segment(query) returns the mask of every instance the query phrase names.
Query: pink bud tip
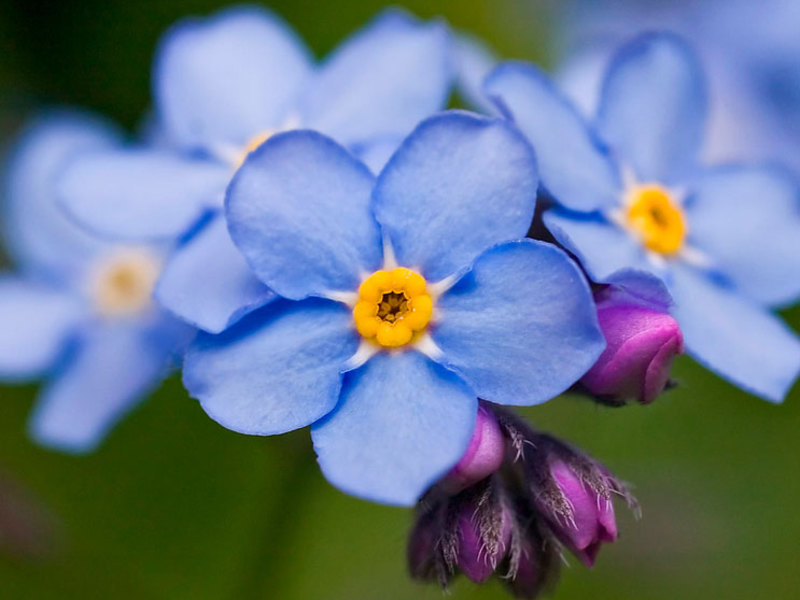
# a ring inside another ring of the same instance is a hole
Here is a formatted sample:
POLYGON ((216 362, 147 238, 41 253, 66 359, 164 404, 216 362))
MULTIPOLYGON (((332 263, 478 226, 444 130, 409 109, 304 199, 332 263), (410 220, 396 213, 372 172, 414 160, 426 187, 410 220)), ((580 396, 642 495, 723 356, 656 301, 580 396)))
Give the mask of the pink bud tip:
POLYGON ((475 428, 468 446, 463 456, 442 482, 442 487, 449 493, 454 494, 484 479, 499 469, 503 461, 505 453, 505 441, 501 430, 496 418, 490 409, 480 404, 478 411, 475 428))
POLYGON ((619 305, 604 306, 600 304, 598 308, 598 319, 608 345, 596 363, 581 380, 585 388, 593 394, 622 400, 632 398, 642 403, 650 403, 662 392, 668 380, 673 359, 683 352, 683 338, 677 321, 669 314, 641 306, 619 305))

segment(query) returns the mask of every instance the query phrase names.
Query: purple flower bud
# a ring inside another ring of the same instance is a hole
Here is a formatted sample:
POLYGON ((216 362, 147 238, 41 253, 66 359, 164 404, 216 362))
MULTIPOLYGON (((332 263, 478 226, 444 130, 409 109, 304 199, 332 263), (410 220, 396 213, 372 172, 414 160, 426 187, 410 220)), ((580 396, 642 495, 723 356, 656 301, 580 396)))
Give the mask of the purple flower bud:
POLYGON ((607 347, 596 363, 581 380, 582 385, 594 395, 619 401, 633 398, 642 403, 650 403, 661 393, 667 384, 673 359, 683 352, 683 338, 677 321, 667 313, 642 306, 617 304, 612 301, 605 305, 601 298, 598 302, 598 319, 607 342, 607 347))
POLYGON ((565 505, 559 506, 558 500, 554 503, 552 497, 537 498, 537 505, 548 521, 553 532, 559 540, 573 552, 585 566, 592 567, 602 542, 613 542, 618 538, 613 506, 609 495, 601 495, 586 481, 576 474, 572 468, 563 461, 557 460, 550 465, 550 473, 565 505))
POLYGON ((493 573, 506 554, 510 544, 513 516, 507 508, 499 504, 488 510, 484 507, 478 506, 470 502, 463 505, 458 517, 458 567, 469 579, 476 583, 486 582, 493 573))
POLYGON ((465 454, 441 483, 442 487, 450 494, 454 494, 471 486, 487 477, 498 470, 503 462, 505 454, 505 441, 501 430, 496 418, 489 408, 481 404, 478 411, 475 428, 465 454))
POLYGON ((436 580, 439 574, 436 563, 437 557, 437 543, 442 533, 437 521, 435 512, 428 512, 419 517, 410 535, 407 547, 407 560, 409 570, 413 578, 425 581, 436 580))

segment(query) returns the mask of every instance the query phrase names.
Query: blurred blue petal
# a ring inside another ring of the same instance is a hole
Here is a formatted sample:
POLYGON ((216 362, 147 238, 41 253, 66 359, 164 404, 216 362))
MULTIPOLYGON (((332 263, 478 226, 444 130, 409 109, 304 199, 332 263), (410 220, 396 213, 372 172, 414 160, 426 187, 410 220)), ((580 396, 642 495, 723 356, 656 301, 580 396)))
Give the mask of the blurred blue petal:
POLYGON ((743 298, 734 291, 715 284, 706 276, 686 267, 674 269, 671 290, 675 299, 674 315, 678 321, 689 353, 702 364, 738 386, 772 402, 781 402, 800 371, 800 339, 779 319, 763 308, 743 298))
POLYGON ((60 181, 61 198, 67 211, 83 225, 100 235, 124 239, 147 240, 170 239, 182 234, 198 221, 205 209, 221 206, 226 186, 233 172, 225 165, 207 160, 183 158, 170 152, 158 150, 118 150, 86 155, 70 163, 60 181))
POLYGON ((483 40, 464 32, 458 32, 454 37, 453 43, 455 58, 457 83, 458 91, 470 107, 487 114, 497 114, 497 108, 484 92, 483 85, 484 80, 498 62, 498 58, 483 40))
POLYGON ((155 62, 154 93, 161 121, 171 139, 184 146, 213 150, 218 143, 225 143, 239 148, 254 136, 281 125, 311 70, 308 51, 288 25, 265 9, 253 7, 235 7, 208 19, 188 19, 177 24, 163 39, 155 62))
POLYGON ((621 48, 612 60, 604 81, 597 122, 599 136, 611 147, 619 164, 632 168, 639 181, 671 184, 685 178, 695 167, 705 130, 707 108, 703 72, 690 48, 679 38, 670 34, 644 34, 621 48))
POLYGON ((346 145, 362 142, 378 136, 405 135, 422 119, 445 106, 451 83, 448 31, 440 22, 423 23, 400 11, 390 10, 384 12, 362 30, 351 37, 328 58, 304 95, 299 107, 300 120, 303 126, 323 132, 346 145))
POLYGON ((388 161, 401 144, 404 138, 403 136, 387 136, 377 138, 350 148, 354 155, 358 157, 363 163, 367 165, 373 174, 379 174, 388 162, 388 161))
POLYGON ((544 215, 544 223, 556 240, 576 256, 592 281, 599 282, 608 282, 610 277, 619 269, 632 268, 663 276, 663 270, 652 263, 647 257, 640 242, 626 231, 595 214, 570 213, 559 209, 548 210, 544 215))
POLYGON ((359 285, 361 271, 375 271, 381 265, 381 246, 379 230, 370 210, 370 199, 374 178, 365 166, 330 139, 311 131, 296 131, 276 135, 249 156, 229 186, 226 204, 226 212, 231 236, 259 278, 281 296, 296 299, 342 290, 353 291, 359 285))
POLYGON ((486 79, 486 92, 517 125, 533 145, 537 155, 542 183, 560 204, 574 210, 591 211, 616 205, 621 197, 621 184, 618 170, 607 150, 596 138, 587 123, 565 97, 557 91, 544 73, 530 65, 510 62, 501 65, 486 79))
POLYGON ((592 366, 604 348, 605 342, 599 327, 589 286, 578 268, 563 251, 550 244, 527 240, 497 246, 478 258, 471 272, 440 298, 436 308, 442 315, 433 330, 433 339, 443 352, 441 362, 461 375, 479 397, 495 403, 513 405, 531 405, 543 403, 566 390, 592 366))
POLYGON ((106 122, 83 113, 60 111, 41 118, 28 127, 14 151, 5 173, 2 222, 4 242, 9 251, 26 272, 72 284, 86 264, 105 244, 88 235, 68 218, 56 201, 56 183, 66 162, 82 153, 110 149, 118 143, 117 132, 106 122))
POLYGON ((528 143, 508 123, 463 112, 452 111, 427 119, 408 137, 380 175, 374 193, 374 213, 391 241, 399 263, 419 270, 429 281, 435 281, 468 268, 479 254, 496 243, 524 237, 532 220, 538 183, 535 157, 528 143))
POLYGON ((138 324, 122 321, 108 321, 86 330, 75 348, 74 354, 64 366, 62 372, 49 385, 35 407, 30 423, 31 435, 42 445, 69 452, 87 452, 93 450, 120 419, 147 397, 166 375, 172 348, 154 342, 138 324))
POLYGON ((344 381, 341 400, 335 412, 312 427, 312 435, 321 469, 329 481, 346 492, 365 499, 388 504, 412 506, 426 489, 449 470, 462 456, 472 435, 477 411, 477 400, 474 393, 455 375, 414 351, 379 353, 360 369, 347 374, 344 381))
POLYGON ((266 304, 275 298, 275 294, 256 278, 231 240, 223 217, 219 215, 182 243, 168 259, 154 292, 156 300, 169 311, 196 327, 212 333, 219 333, 250 312, 266 304))
POLYGON ((771 305, 780 305, 792 302, 800 296, 800 192, 793 176, 777 168, 754 166, 729 166, 706 171, 692 188, 686 207, 690 227, 688 243, 706 253, 710 257, 712 267, 719 270, 746 294, 758 301, 771 305))
POLYGON ((355 353, 359 342, 352 326, 352 317, 348 309, 337 303, 315 299, 298 302, 276 302, 247 318, 219 336, 200 334, 186 355, 184 369, 184 384, 191 395, 198 399, 209 416, 227 428, 250 435, 269 435, 282 433, 309 425, 333 409, 338 399, 345 362, 355 353))
POLYGON ((0 363, 0 378, 7 380, 23 380, 41 375, 50 370, 63 354, 74 337, 86 310, 78 298, 54 289, 34 284, 6 275, 0 275, 0 363))

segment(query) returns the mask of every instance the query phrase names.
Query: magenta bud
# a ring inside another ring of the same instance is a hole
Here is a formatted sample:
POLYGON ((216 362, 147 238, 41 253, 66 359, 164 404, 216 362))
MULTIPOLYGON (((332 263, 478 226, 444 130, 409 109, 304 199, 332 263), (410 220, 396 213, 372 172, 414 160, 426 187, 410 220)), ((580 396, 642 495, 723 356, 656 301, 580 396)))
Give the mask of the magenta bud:
POLYGON ((635 399, 642 403, 650 403, 663 391, 668 381, 673 358, 683 352, 683 338, 677 321, 667 313, 641 306, 615 304, 611 301, 607 306, 601 299, 598 303, 598 320, 608 345, 595 364, 582 378, 581 383, 592 395, 617 400, 635 399))
POLYGON ((508 510, 500 506, 492 513, 490 518, 486 519, 481 518, 474 504, 468 503, 462 508, 458 517, 458 566, 465 576, 476 583, 482 583, 489 579, 506 554, 510 544, 513 517, 508 510))
POLYGON ((602 542, 614 542, 617 538, 617 530, 613 506, 610 497, 602 497, 584 481, 563 461, 554 461, 550 467, 550 474, 567 503, 568 509, 567 513, 553 511, 550 505, 538 505, 549 522, 553 532, 560 541, 572 551, 585 566, 592 567, 602 542))
POLYGON ((468 446, 463 456, 443 480, 440 484, 444 490, 451 494, 455 494, 467 488, 484 479, 499 469, 503 461, 505 453, 505 441, 501 430, 496 418, 490 409, 481 404, 478 410, 475 428, 468 446))

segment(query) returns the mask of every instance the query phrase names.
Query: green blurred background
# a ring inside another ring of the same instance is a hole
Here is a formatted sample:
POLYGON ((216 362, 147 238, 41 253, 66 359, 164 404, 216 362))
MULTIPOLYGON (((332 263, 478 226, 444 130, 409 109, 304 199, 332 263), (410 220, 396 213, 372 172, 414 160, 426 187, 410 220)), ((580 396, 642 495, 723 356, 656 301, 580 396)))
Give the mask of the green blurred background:
MULTIPOLYGON (((226 431, 207 418, 174 377, 116 430, 99 452, 87 457, 63 456, 34 447, 26 438, 25 423, 36 393, 36 387, 0 388, 0 474, 35 495, 46 526, 52 533, 52 544, 26 558, 0 550, 0 598, 25 598, 360 599, 443 598, 440 590, 411 583, 405 574, 404 543, 412 512, 370 504, 345 496, 326 483, 317 469, 306 430, 278 438, 251 438, 226 431)), ((800 493, 800 394, 796 388, 782 407, 774 407, 737 390, 682 358, 674 372, 682 385, 648 408, 606 409, 573 397, 560 398, 524 413, 538 426, 575 442, 634 484, 645 513, 638 523, 619 506, 621 541, 603 549, 596 568, 590 572, 573 561, 564 570, 556 599, 791 599, 800 597, 797 550, 800 542, 800 519, 795 512, 800 493)), ((208 0, 184 0, 48 2, 3 0, 0 6, 0 130, 5 140, 35 107, 56 104, 83 105, 114 117, 133 129, 149 103, 149 67, 157 37, 172 21, 190 14, 206 14, 227 3, 208 0)), ((531 1, 468 0, 441 2, 414 0, 402 4, 423 17, 443 15, 455 26, 481 35, 504 56, 526 58, 546 65, 555 34, 553 8, 531 1)), ((288 19, 321 56, 380 9, 380 3, 280 0, 269 5, 288 19)), ((450 598, 504 598, 505 593, 496 582, 482 588, 460 580, 450 598)), ((785 315, 796 329, 800 328, 800 311, 785 315)))

